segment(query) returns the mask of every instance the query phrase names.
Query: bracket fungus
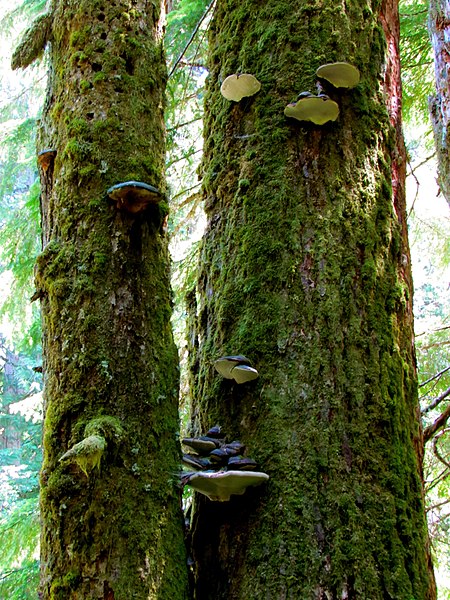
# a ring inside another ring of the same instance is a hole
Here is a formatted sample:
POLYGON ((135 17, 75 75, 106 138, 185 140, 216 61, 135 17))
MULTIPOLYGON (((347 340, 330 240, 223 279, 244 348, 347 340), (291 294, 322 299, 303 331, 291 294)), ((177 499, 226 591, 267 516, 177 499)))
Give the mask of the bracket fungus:
POLYGON ((308 93, 300 94, 298 102, 288 104, 284 110, 284 114, 288 117, 303 121, 308 121, 318 125, 322 125, 329 121, 335 121, 339 114, 339 108, 338 104, 325 95, 314 96, 308 93))
POLYGON ((141 212, 150 204, 158 204, 162 199, 162 194, 158 189, 151 185, 142 182, 134 181, 122 182, 111 187, 107 190, 107 194, 112 200, 116 202, 117 208, 127 211, 134 214, 141 212))
POLYGON ((215 361, 214 365, 217 371, 226 379, 233 379, 240 384, 256 379, 259 375, 257 370, 251 366, 251 361, 242 355, 232 355, 230 356, 225 356, 220 358, 215 361))
POLYGON ((222 95, 228 100, 238 102, 243 98, 255 95, 261 89, 261 83, 252 74, 234 74, 227 77, 223 82, 220 89, 222 95))
POLYGON ((45 173, 54 160, 58 150, 52 148, 48 148, 39 152, 37 158, 38 164, 45 173))
POLYGON ((242 384, 255 379, 260 375, 256 369, 248 365, 237 365, 232 371, 231 373, 233 377, 238 384, 242 384))
POLYGON ((209 454, 210 452, 219 448, 220 444, 216 439, 208 438, 205 436, 197 438, 183 438, 182 443, 200 454, 205 455, 209 454))
POLYGON ((336 62, 323 65, 318 68, 316 72, 317 76, 330 82, 335 88, 351 88, 357 86, 360 80, 360 73, 358 69, 349 63, 343 62, 336 62))
POLYGON ((196 491, 206 495, 211 501, 229 501, 232 495, 243 495, 248 487, 257 486, 265 482, 269 479, 269 475, 261 472, 249 471, 220 471, 218 472, 201 472, 190 475, 186 483, 196 491))

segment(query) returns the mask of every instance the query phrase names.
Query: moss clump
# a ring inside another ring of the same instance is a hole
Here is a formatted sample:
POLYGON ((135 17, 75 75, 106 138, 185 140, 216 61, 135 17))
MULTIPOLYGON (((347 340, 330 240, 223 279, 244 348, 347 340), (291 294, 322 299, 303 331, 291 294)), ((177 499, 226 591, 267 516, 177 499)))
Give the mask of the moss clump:
POLYGON ((106 440, 102 437, 98 435, 91 435, 76 444, 60 457, 60 461, 67 461, 76 462, 85 475, 88 477, 90 472, 96 467, 100 470, 100 465, 101 459, 106 448, 106 440))

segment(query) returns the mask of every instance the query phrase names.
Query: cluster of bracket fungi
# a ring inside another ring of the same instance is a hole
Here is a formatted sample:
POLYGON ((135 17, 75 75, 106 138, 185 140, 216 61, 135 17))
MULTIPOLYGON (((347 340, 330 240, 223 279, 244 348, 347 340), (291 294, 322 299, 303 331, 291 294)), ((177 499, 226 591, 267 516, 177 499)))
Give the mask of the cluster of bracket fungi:
MULTIPOLYGON (((238 440, 226 443, 226 436, 222 431, 220 427, 216 425, 207 431, 206 435, 195 438, 182 438, 183 445, 189 448, 189 452, 183 454, 183 464, 194 471, 183 473, 181 479, 182 483, 207 496, 210 500, 221 501, 228 501, 232 495, 243 495, 248 487, 259 485, 269 479, 268 474, 254 470, 258 467, 255 460, 245 455, 245 445, 238 440)), ((249 359, 242 355, 233 355, 219 358, 214 364, 217 371, 226 379, 231 379, 240 384, 255 380, 258 376, 258 371, 252 367, 249 359)))
MULTIPOLYGON (((319 82, 318 86, 319 94, 315 95, 307 91, 299 93, 296 101, 287 105, 284 111, 285 116, 302 121, 309 121, 317 125, 322 125, 329 121, 335 121, 339 114, 339 105, 327 95, 322 92, 322 88, 319 82)), ((359 84, 360 74, 357 68, 346 62, 337 62, 323 65, 317 69, 316 74, 318 78, 326 80, 336 88, 352 88, 359 84)), ((239 102, 242 98, 252 96, 260 90, 261 84, 252 74, 232 74, 224 80, 221 86, 221 92, 224 97, 231 101, 239 102)))
MULTIPOLYGON (((339 105, 327 95, 322 92, 322 86, 318 84, 319 93, 315 95, 310 92, 301 92, 298 96, 296 101, 287 105, 284 110, 284 114, 288 117, 303 121, 308 121, 318 125, 322 125, 329 121, 335 121, 339 114, 339 105)), ((107 195, 115 204, 118 209, 133 214, 143 212, 150 204, 157 204, 163 199, 163 195, 157 188, 144 182, 132 181, 128 181, 111 186, 107 191, 107 195)), ((352 88, 359 84, 360 74, 357 68, 346 62, 337 62, 323 65, 317 69, 316 74, 318 78, 326 80, 336 88, 352 88)), ((223 96, 228 100, 238 102, 244 98, 252 96, 260 91, 261 83, 251 74, 243 73, 228 76, 223 82, 220 89, 223 96)), ((38 163, 45 174, 54 160, 58 150, 52 148, 48 148, 41 151, 38 155, 38 163)), ((235 374, 240 374, 238 369, 235 374)))

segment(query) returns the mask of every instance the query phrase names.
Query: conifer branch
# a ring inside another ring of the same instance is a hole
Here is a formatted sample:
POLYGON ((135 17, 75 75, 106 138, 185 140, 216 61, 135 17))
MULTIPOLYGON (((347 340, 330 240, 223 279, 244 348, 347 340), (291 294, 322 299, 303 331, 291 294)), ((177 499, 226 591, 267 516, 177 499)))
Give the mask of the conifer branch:
POLYGON ((25 32, 20 43, 13 54, 10 67, 14 70, 27 67, 43 54, 47 43, 50 40, 53 20, 53 13, 48 13, 39 16, 25 32))

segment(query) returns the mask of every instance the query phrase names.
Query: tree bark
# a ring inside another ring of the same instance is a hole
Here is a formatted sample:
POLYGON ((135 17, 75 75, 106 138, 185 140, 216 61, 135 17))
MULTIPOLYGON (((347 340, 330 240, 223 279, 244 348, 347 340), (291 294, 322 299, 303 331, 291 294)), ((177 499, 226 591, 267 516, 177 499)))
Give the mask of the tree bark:
POLYGON ((450 91, 449 87, 450 53, 449 37, 450 31, 450 16, 448 4, 441 0, 430 0, 428 27, 434 53, 436 95, 429 100, 430 115, 433 127, 434 137, 438 161, 438 181, 441 191, 450 205, 450 151, 448 138, 450 131, 450 91))
POLYGON ((203 433, 214 424, 220 424, 230 440, 240 439, 270 478, 268 484, 221 503, 196 495, 191 529, 197 600, 298 599, 434 599, 435 593, 424 513, 421 473, 422 449, 412 325, 412 293, 404 192, 404 149, 401 135, 397 8, 395 2, 299 3, 218 0, 209 38, 209 81, 206 98, 204 191, 208 222, 203 242, 196 295, 190 295, 191 328, 192 434, 203 433), (315 71, 322 63, 348 61, 359 68, 362 82, 354 89, 336 89, 322 81, 323 90, 341 106, 338 120, 321 126, 287 119, 282 111, 302 91, 317 93, 315 71), (229 354, 245 354, 261 374, 257 380, 239 385, 215 372, 213 360, 229 354), (262 84, 259 94, 236 103, 225 100, 219 92, 221 81, 232 73, 253 73, 262 84))
POLYGON ((41 597, 61 600, 99 598, 119 600, 187 597, 187 570, 178 485, 179 451, 176 435, 178 428, 178 359, 170 328, 171 304, 167 242, 164 227, 167 203, 152 204, 140 212, 129 212, 107 197, 109 186, 131 180, 147 183, 165 192, 163 111, 166 74, 159 23, 159 6, 146 0, 55 0, 51 15, 51 72, 49 89, 39 134, 38 150, 51 149, 53 153, 41 159, 43 250, 37 261, 36 284, 42 301, 45 390, 44 462, 41 476, 42 552, 41 597))

